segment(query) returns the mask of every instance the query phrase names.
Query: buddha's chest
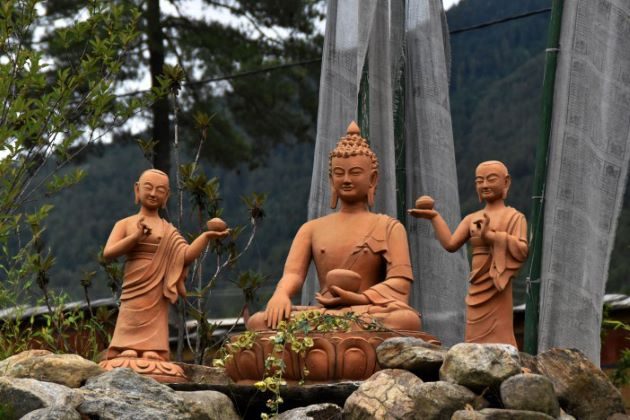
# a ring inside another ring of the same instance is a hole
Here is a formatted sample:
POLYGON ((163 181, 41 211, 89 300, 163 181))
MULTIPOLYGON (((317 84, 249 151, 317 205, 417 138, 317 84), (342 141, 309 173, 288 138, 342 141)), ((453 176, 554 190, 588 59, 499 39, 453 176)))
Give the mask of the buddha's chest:
POLYGON ((359 273, 366 277, 372 277, 370 273, 380 273, 383 262, 382 255, 373 253, 365 243, 370 231, 369 227, 356 227, 341 226, 336 229, 319 232, 312 237, 312 254, 319 272, 322 274, 337 268, 343 268, 350 269, 359 273))

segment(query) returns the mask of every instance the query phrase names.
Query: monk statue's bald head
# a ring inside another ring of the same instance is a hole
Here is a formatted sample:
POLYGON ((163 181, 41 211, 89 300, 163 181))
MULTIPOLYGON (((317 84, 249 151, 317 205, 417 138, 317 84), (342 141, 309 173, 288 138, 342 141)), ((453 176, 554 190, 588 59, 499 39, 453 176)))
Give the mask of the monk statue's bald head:
POLYGON ((134 186, 135 198, 136 204, 151 205, 151 201, 158 200, 160 208, 164 208, 169 195, 169 179, 167 174, 161 170, 153 169, 148 169, 141 173, 141 174, 134 186))
POLYGON ((168 175, 164 172, 160 170, 152 168, 146 170, 141 173, 138 179, 139 181, 144 176, 151 173, 160 175, 166 178, 167 182, 169 179, 168 175))
POLYGON ((480 169, 481 167, 486 166, 492 165, 496 166, 503 176, 509 176, 508 168, 505 165, 505 164, 500 161, 496 160, 488 160, 490 161, 486 161, 482 162, 477 166, 476 171, 480 169))
POLYGON ((484 200, 482 190, 482 189, 495 188, 500 188, 502 201, 506 199, 508 194, 509 188, 511 184, 511 178, 509 174, 508 169, 502 162, 495 160, 481 162, 477 167, 475 173, 475 179, 477 192, 480 202, 484 200), (480 182, 484 180, 489 181, 492 185, 483 187, 480 182), (494 182, 491 180, 495 177, 500 178, 494 182))

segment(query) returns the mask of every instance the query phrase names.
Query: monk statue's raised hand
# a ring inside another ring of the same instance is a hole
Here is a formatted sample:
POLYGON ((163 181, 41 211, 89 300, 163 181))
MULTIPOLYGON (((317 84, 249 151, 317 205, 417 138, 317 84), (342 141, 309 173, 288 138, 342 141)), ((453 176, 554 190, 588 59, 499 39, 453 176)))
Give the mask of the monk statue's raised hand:
POLYGON ((189 245, 173 225, 160 217, 159 210, 165 206, 169 195, 169 179, 164 172, 151 169, 142 173, 134 188, 136 201, 140 206, 139 212, 121 220, 116 223, 103 250, 103 257, 110 260, 126 255, 120 308, 113 336, 105 358, 112 359, 119 357, 130 358, 140 358, 164 361, 169 361, 168 326, 169 303, 175 303, 179 296, 186 296, 185 283, 188 266, 203 252, 210 240, 224 238, 230 233, 229 229, 207 231, 202 233, 189 245))
POLYGON ((469 240, 472 248, 470 283, 466 300, 466 342, 486 343, 502 343, 516 345, 513 329, 512 279, 528 256, 527 225, 523 214, 504 204, 511 183, 511 179, 504 164, 498 161, 486 161, 477 166, 475 176, 475 184, 479 200, 485 202, 484 208, 465 217, 452 235, 448 226, 442 217, 433 207, 433 200, 427 196, 420 197, 416 203, 416 208, 407 211, 413 217, 431 220, 437 240, 448 252, 455 252, 469 240))

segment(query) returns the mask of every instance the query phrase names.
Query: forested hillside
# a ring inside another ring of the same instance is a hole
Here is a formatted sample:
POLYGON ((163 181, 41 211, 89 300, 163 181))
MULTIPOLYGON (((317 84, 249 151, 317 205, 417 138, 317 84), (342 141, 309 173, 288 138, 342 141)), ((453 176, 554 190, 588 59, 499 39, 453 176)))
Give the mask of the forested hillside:
MULTIPOLYGON (((473 186, 474 168, 481 160, 501 159, 509 167, 513 180, 509 203, 529 215, 536 142, 539 136, 540 100, 548 17, 546 13, 452 36, 451 104, 462 212, 467 213, 479 206, 473 186)), ((134 212, 132 185, 141 170, 149 166, 134 139, 122 137, 112 144, 92 147, 79 163, 87 172, 87 177, 77 186, 54 199, 55 208, 49 220, 48 243, 58 259, 51 273, 52 285, 67 291, 76 298, 81 297, 80 279, 84 271, 98 271, 91 297, 108 296, 105 278, 96 261, 97 250, 103 246, 115 221, 134 212)), ((242 304, 241 293, 228 282, 240 271, 252 269, 269 277, 266 294, 279 278, 292 237, 305 219, 311 172, 313 143, 295 141, 293 145, 283 145, 274 148, 263 166, 250 170, 245 163, 235 169, 223 169, 202 161, 207 174, 218 177, 221 184, 223 218, 231 225, 246 224, 249 216, 239 197, 252 192, 268 192, 264 219, 253 246, 234 269, 220 279, 212 304, 212 314, 230 316, 237 314, 242 304), (228 300, 217 296, 234 296, 228 300)), ((450 29, 457 29, 528 11, 549 7, 550 0, 464 0, 447 13, 450 29)), ((630 206, 627 194, 610 271, 608 290, 630 293, 630 257, 630 206)), ((316 116, 316 106, 303 107, 314 123, 316 116)), ((303 133, 295 132, 288 135, 293 138, 313 139, 303 133)), ((318 73, 313 71, 305 75, 317 83, 318 73)), ((523 289, 521 281, 516 288, 520 298, 523 289)), ((285 125, 285 121, 278 119, 276 129, 285 125)), ((313 90, 311 101, 317 103, 317 94, 313 90)), ((262 82, 259 89, 264 93, 265 86, 262 82)), ((186 228, 195 231, 190 222, 186 228)))

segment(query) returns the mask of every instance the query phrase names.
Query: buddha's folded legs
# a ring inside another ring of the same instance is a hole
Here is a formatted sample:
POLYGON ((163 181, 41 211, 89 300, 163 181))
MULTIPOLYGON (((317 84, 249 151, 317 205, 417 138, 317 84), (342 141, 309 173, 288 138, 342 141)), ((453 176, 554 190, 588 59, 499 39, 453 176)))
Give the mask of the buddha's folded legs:
MULTIPOLYGON (((379 325, 392 330, 404 330, 419 331, 421 328, 421 322, 420 315, 415 311, 411 309, 372 305, 361 305, 337 309, 327 309, 322 307, 312 306, 293 306, 291 313, 292 318, 296 314, 308 310, 317 310, 330 315, 343 315, 349 312, 359 315, 363 323, 352 326, 352 330, 363 330, 366 325, 374 321, 379 325)), ((264 319, 264 312, 258 312, 249 318, 247 322, 247 329, 253 331, 262 331, 270 329, 264 319)))

